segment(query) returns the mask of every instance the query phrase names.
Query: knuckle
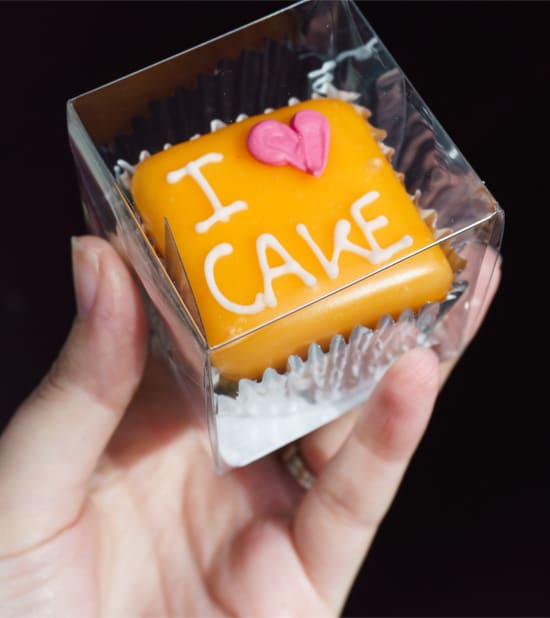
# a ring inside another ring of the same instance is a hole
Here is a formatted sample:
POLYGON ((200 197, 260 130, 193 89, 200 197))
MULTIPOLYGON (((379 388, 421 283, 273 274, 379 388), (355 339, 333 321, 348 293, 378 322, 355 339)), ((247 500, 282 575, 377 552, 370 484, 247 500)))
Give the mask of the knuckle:
POLYGON ((316 490, 316 495, 323 507, 338 524, 362 529, 368 531, 376 530, 380 522, 378 517, 373 517, 368 508, 368 503, 362 494, 354 487, 352 480, 341 480, 336 483, 327 484, 321 488, 316 485, 313 486, 312 491, 316 490))

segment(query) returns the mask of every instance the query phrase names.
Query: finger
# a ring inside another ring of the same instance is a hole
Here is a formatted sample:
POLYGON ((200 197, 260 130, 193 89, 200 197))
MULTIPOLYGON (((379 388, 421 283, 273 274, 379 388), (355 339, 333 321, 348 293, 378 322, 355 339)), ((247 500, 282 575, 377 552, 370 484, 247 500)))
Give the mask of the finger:
POLYGON ((352 432, 361 408, 356 408, 344 414, 333 421, 304 436, 300 441, 300 448, 301 454, 309 469, 315 476, 319 475, 327 462, 335 455, 352 432))
POLYGON ((415 349, 401 357, 377 386, 359 416, 354 430, 341 449, 328 463, 309 491, 305 495, 296 515, 293 526, 294 540, 305 569, 315 586, 335 610, 341 608, 373 537, 392 500, 409 461, 420 440, 429 419, 439 387, 439 368, 435 353, 425 349, 415 349))
POLYGON ((146 348, 145 318, 139 294, 126 267, 109 244, 99 238, 85 237, 73 241, 73 271, 78 314, 65 346, 47 376, 16 413, 0 439, 0 555, 21 550, 55 534, 59 527, 73 521, 80 511, 88 482, 104 448, 125 410, 137 386, 143 370, 146 348))

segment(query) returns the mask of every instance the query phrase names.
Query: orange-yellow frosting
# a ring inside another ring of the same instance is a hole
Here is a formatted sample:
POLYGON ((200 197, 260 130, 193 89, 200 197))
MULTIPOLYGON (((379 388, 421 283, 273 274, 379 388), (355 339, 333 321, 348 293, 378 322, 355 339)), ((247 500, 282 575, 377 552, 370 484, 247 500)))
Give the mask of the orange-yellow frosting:
POLYGON ((303 355, 312 341, 325 346, 334 334, 347 335, 357 324, 373 327, 382 314, 398 315, 405 308, 417 309, 426 302, 443 300, 450 287, 454 274, 440 247, 432 246, 384 270, 385 266, 433 243, 434 238, 373 135, 372 129, 353 105, 334 99, 313 100, 241 121, 209 134, 174 146, 138 164, 132 183, 132 196, 148 232, 162 256, 164 245, 164 220, 168 220, 195 298, 214 364, 227 378, 259 377, 266 367, 284 369, 289 354, 303 355), (326 166, 318 177, 290 165, 274 166, 255 159, 246 146, 251 127, 268 118, 288 125, 299 110, 319 111, 329 122, 330 136, 326 166), (381 268, 380 272, 331 296, 331 292, 381 268), (290 312, 294 312, 235 341, 231 340, 290 312))

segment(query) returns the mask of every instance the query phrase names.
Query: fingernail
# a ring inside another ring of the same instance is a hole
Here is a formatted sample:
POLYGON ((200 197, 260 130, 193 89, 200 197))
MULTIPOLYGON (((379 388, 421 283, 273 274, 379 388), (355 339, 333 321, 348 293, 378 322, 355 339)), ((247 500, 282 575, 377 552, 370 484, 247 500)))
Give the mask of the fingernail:
POLYGON ((85 318, 89 313, 95 301, 98 283, 99 261, 96 254, 88 250, 78 238, 71 237, 72 253, 73 277, 78 315, 81 318, 85 318))

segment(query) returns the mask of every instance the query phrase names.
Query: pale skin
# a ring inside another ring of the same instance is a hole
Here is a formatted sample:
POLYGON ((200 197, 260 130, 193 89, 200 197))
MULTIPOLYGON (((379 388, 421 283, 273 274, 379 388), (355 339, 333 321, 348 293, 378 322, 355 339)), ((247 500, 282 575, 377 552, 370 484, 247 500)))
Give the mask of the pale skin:
MULTIPOLYGON (((148 354, 146 321, 138 292, 123 262, 103 239, 83 236, 73 244, 73 265, 78 314, 67 341, 51 371, 16 412, 0 439, 0 613, 4 618, 30 616, 122 618, 183 616, 316 617, 339 615, 359 569, 427 425, 442 381, 452 367, 440 367, 434 353, 423 348, 407 352, 387 373, 365 405, 302 440, 304 458, 318 477, 309 491, 302 490, 275 454, 220 476, 214 470, 207 432, 160 362, 148 354)), ((469 329, 472 337, 498 285, 498 272, 475 322, 469 329)))

